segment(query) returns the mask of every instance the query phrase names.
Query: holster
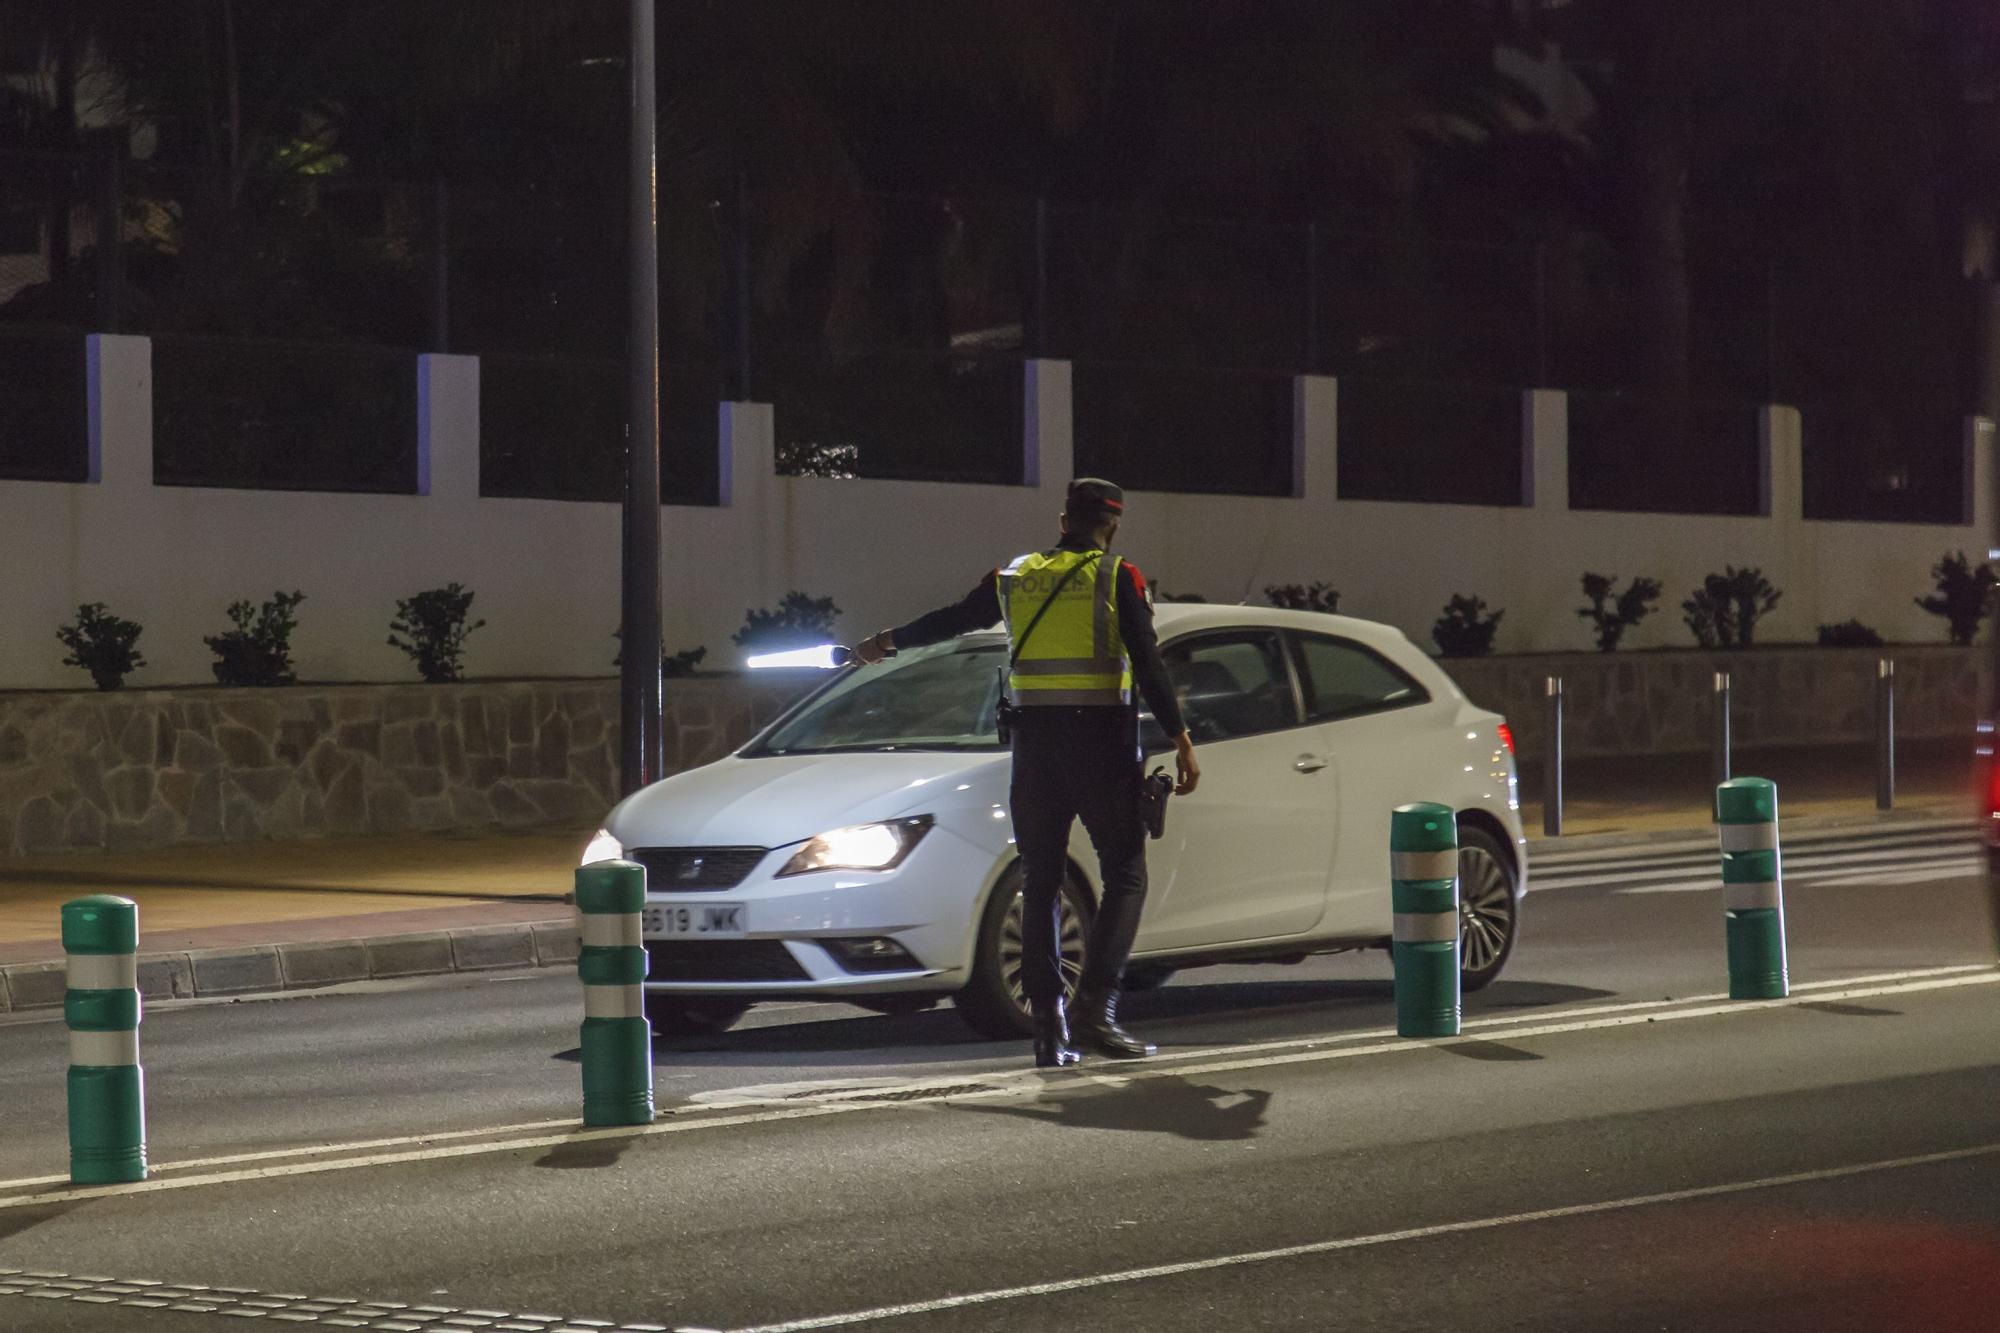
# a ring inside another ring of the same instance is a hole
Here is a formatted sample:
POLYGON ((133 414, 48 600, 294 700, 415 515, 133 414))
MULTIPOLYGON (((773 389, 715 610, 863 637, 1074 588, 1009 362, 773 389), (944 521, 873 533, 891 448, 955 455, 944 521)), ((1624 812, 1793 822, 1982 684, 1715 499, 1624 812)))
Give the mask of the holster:
POLYGON ((1173 789, 1173 779, 1168 776, 1163 768, 1156 768, 1153 773, 1142 780, 1141 795, 1141 816, 1151 839, 1158 840, 1164 837, 1168 801, 1173 789))

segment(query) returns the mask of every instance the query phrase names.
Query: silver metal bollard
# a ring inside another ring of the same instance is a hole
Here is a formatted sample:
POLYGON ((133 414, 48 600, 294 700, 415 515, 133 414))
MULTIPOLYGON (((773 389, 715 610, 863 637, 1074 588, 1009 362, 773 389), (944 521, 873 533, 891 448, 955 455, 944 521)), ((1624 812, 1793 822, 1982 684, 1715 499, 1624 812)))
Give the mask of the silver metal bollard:
POLYGON ((1562 677, 1551 675, 1545 679, 1546 703, 1543 809, 1543 828, 1545 836, 1556 837, 1562 835, 1563 815, 1563 740, 1564 698, 1562 677))
POLYGON ((1893 659, 1878 659, 1875 687, 1876 805, 1879 810, 1888 811, 1894 808, 1896 779, 1895 770, 1895 663, 1893 659))
POLYGON ((1712 785, 1720 786, 1731 778, 1731 674, 1726 671, 1714 672, 1713 690, 1712 785))

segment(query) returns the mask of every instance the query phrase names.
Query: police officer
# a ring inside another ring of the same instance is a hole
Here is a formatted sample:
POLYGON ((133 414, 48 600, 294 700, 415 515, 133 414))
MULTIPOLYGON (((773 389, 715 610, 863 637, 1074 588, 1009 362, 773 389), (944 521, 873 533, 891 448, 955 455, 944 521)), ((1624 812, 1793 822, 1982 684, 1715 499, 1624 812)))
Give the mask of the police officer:
POLYGON ((1024 555, 991 573, 962 600, 863 641, 851 650, 860 663, 878 663, 888 652, 935 643, 1005 621, 1010 643, 1008 694, 1013 707, 1011 817, 1024 871, 1023 984, 1033 1020, 1036 1065, 1067 1066, 1080 1060, 1064 1000, 1058 939, 1059 899, 1072 820, 1080 817, 1100 860, 1102 898, 1092 922, 1074 1018, 1074 1036, 1107 1056, 1138 1059, 1156 1050, 1121 1027, 1116 1012, 1121 976, 1136 934, 1147 886, 1142 802, 1143 758, 1138 739, 1134 681, 1176 750, 1177 794, 1193 792, 1201 772, 1157 643, 1145 580, 1135 565, 1109 553, 1124 507, 1123 492, 1109 481, 1085 477, 1070 484, 1061 518, 1061 541, 1052 549, 1024 555))

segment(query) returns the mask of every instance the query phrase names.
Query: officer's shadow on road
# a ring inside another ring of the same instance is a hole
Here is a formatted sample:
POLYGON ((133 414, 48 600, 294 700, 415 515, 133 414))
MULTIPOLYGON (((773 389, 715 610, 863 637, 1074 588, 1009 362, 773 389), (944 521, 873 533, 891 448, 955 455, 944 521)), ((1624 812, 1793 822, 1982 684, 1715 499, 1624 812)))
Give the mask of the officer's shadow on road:
POLYGON ((952 1110, 988 1115, 996 1115, 1068 1128, 1163 1133, 1195 1141, 1243 1141, 1257 1137, 1274 1094, 1262 1089, 1233 1090, 1177 1078, 1161 1078, 1110 1089, 1096 1083, 1052 1095, 1027 1106, 998 1105, 969 1101, 951 1103, 952 1110))

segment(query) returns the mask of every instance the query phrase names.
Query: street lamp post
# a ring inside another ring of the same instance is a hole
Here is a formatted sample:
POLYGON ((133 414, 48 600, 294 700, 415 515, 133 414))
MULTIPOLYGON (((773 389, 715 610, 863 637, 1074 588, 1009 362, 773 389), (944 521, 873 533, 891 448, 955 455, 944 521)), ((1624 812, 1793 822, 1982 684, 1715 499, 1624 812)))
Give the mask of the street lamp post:
POLYGON ((654 0, 630 0, 630 167, 629 204, 630 288, 628 442, 622 529, 621 791, 627 795, 662 776, 663 741, 660 454, 659 450, 660 358, 659 353, 654 0))

